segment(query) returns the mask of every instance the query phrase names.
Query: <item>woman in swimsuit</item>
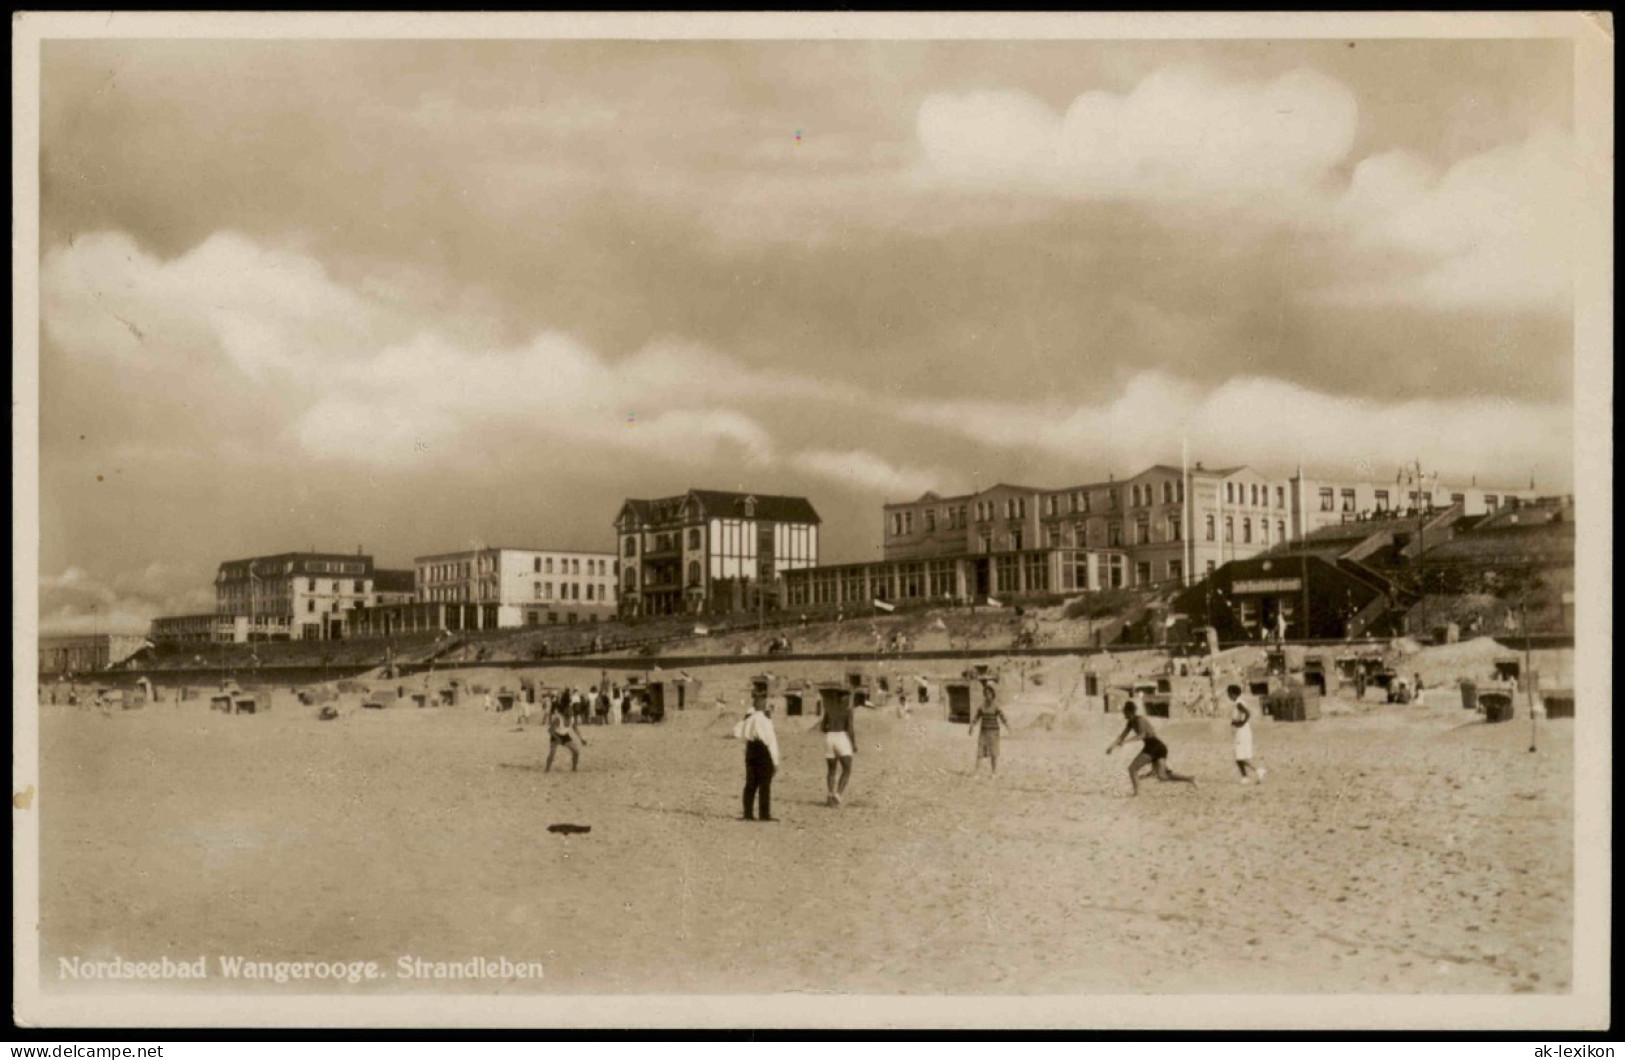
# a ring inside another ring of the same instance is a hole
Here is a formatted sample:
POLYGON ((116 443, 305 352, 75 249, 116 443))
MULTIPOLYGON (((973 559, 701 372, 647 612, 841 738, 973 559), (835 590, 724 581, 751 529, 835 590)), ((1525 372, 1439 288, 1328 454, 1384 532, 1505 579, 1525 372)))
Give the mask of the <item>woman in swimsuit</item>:
POLYGON ((1123 712, 1126 719, 1125 728, 1115 742, 1106 749, 1108 755, 1128 740, 1131 735, 1139 737, 1142 741, 1142 750, 1129 765, 1128 770, 1134 796, 1139 794, 1139 777, 1142 770, 1148 766, 1159 781, 1188 783, 1194 786, 1198 785, 1195 778, 1174 773, 1167 767, 1168 748, 1157 736, 1148 718, 1138 714, 1135 704, 1130 702, 1124 705, 1123 712))

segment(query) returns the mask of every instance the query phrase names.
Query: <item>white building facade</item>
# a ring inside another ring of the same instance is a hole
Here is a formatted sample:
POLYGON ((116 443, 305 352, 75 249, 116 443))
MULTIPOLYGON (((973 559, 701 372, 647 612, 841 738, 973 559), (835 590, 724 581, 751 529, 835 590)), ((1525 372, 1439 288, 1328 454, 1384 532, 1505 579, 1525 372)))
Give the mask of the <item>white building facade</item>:
POLYGON ((471 605, 473 620, 466 628, 510 628, 600 621, 615 616, 617 605, 617 566, 613 553, 550 549, 492 547, 418 557, 414 560, 417 602, 471 605))

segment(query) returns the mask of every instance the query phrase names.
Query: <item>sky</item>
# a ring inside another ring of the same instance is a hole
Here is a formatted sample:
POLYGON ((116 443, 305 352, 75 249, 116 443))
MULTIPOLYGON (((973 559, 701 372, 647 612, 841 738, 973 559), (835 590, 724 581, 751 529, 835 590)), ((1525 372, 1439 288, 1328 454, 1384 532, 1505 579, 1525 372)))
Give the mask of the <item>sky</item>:
POLYGON ((825 563, 879 557, 882 503, 1006 482, 1059 487, 1179 461, 1184 438, 1194 461, 1384 479, 1413 459, 1448 479, 1572 489, 1575 166, 1572 43, 1549 40, 951 41, 337 41, 46 40, 40 82, 40 618, 42 630, 141 630, 153 615, 211 611, 213 571, 222 560, 292 550, 368 550, 382 566, 476 545, 610 549, 619 502, 705 488, 808 495, 822 516, 825 563))

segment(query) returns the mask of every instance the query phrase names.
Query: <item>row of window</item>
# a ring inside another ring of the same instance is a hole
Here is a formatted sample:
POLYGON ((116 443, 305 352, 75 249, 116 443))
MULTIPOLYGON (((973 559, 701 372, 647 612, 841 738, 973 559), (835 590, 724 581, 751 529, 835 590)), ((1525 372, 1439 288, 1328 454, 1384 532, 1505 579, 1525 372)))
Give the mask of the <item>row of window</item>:
MULTIPOLYGON (((541 612, 533 611, 527 611, 525 616, 527 625, 534 626, 541 624, 541 612)), ((560 620, 560 614, 556 612, 547 612, 547 623, 552 624, 558 624, 560 620)), ((579 617, 576 612, 568 612, 565 616, 567 624, 577 624, 579 617)), ((595 623, 599 620, 597 614, 590 614, 586 617, 590 623, 595 623)))
MULTIPOLYGON (((1157 504, 1185 504, 1185 482, 1170 479, 1158 483, 1136 483, 1129 485, 1129 507, 1149 507, 1157 504)), ((1060 515, 1090 515, 1089 490, 1079 489, 1065 494, 1044 494, 1041 500, 1044 519, 1054 519, 1060 515)), ((992 522, 1001 515, 1008 520, 1027 519, 1027 497, 1006 497, 1002 505, 995 501, 975 501, 975 515, 978 523, 992 522)), ((968 524, 969 505, 920 509, 921 524, 927 534, 935 531, 940 521, 948 530, 963 530, 968 524)), ((1267 504, 1269 488, 1252 483, 1250 492, 1245 484, 1225 483, 1225 501, 1235 504, 1237 497, 1253 496, 1253 504, 1267 504)), ((891 537, 909 537, 915 527, 915 511, 892 512, 891 537)), ((1118 508, 1118 489, 1114 488, 1103 492, 1108 511, 1118 508)), ((1285 487, 1276 486, 1276 505, 1285 508, 1285 487)))
MULTIPOLYGON (((1343 488, 1336 498, 1332 487, 1322 487, 1319 491, 1319 506, 1322 513, 1337 510, 1346 513, 1357 512, 1356 489, 1343 488), (1340 500, 1340 508, 1334 509, 1334 502, 1340 500)), ((1429 491, 1413 490, 1406 494, 1410 507, 1414 509, 1426 507, 1433 502, 1433 494, 1429 491)), ((1381 512, 1391 510, 1390 491, 1386 489, 1375 489, 1373 493, 1375 510, 1381 512)), ((1494 494, 1486 494, 1484 499, 1486 508, 1493 511, 1499 507, 1499 496, 1494 494)), ((1450 500, 1452 505, 1465 505, 1465 493, 1451 493, 1450 500)))
MULTIPOLYGON (((597 585, 587 582, 584 587, 582 583, 558 583, 559 600, 583 600, 590 602, 609 602, 614 591, 613 585, 597 585), (583 588, 586 592, 583 598, 583 588)), ((539 600, 554 600, 554 582, 536 582, 534 586, 534 599, 539 600)))
MULTIPOLYGON (((560 557, 557 574, 582 574, 582 560, 577 557, 560 557)), ((586 562, 586 573, 590 576, 609 576, 609 560, 588 558, 586 562)), ((555 572, 553 557, 533 557, 533 573, 551 574, 555 572)))
MULTIPOLYGON (((1249 544, 1254 542, 1254 522, 1252 517, 1242 517, 1241 522, 1242 543, 1249 544)), ((1224 542, 1229 543, 1236 541, 1236 516, 1224 516, 1224 542)), ((1269 519, 1260 518, 1257 523, 1261 544, 1271 544, 1271 525, 1269 519)), ((1205 540, 1212 542, 1216 540, 1217 529, 1215 516, 1210 514, 1205 517, 1205 540)), ((1286 522, 1278 519, 1275 523, 1276 542, 1283 542, 1287 541, 1286 522)))
MULTIPOLYGON (((1269 507, 1271 488, 1268 484, 1225 482, 1225 503, 1258 507, 1269 507)), ((1274 508, 1287 509, 1286 487, 1278 485, 1274 488, 1274 508)))

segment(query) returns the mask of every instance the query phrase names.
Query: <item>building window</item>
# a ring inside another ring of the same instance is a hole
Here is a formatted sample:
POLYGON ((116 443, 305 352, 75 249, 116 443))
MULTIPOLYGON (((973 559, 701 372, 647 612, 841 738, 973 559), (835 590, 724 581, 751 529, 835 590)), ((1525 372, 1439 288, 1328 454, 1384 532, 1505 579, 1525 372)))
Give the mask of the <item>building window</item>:
POLYGON ((1150 520, 1148 515, 1142 514, 1135 519, 1135 544, 1140 545, 1148 544, 1150 540, 1150 520))
POLYGON ((1015 551, 1021 551, 1024 547, 1024 540, 1023 529, 1018 526, 1012 528, 1009 533, 1010 548, 1015 551))
POLYGON ((1234 541, 1234 516, 1225 516, 1224 537, 1225 542, 1230 543, 1234 541))
POLYGON ((1177 515, 1169 515, 1167 519, 1167 538, 1171 541, 1178 541, 1182 540, 1182 519, 1177 515))
POLYGON ((904 530, 905 534, 913 534, 913 511, 904 513, 904 530))
POLYGON ((1275 506, 1281 508, 1285 508, 1285 488, 1282 486, 1275 486, 1275 506))
POLYGON ((1230 482, 1226 482, 1225 487, 1225 497, 1226 503, 1234 503, 1234 484, 1230 482))
POLYGON ((1451 502, 1452 506, 1459 505, 1464 505, 1465 499, 1465 495, 1461 493, 1451 493, 1451 502))
POLYGON ((1179 582, 1183 580, 1183 566, 1181 560, 1176 559, 1168 561, 1167 568, 1169 580, 1179 582))
POLYGON ((1284 521, 1277 521, 1278 540, 1283 543, 1287 540, 1286 527, 1284 521))
POLYGON ((1216 541, 1216 520, 1214 514, 1208 514, 1205 518, 1205 539, 1208 541, 1216 541))
POLYGON ((1151 565, 1149 562, 1140 562, 1135 565, 1135 570, 1136 584, 1140 586, 1148 585, 1152 582, 1151 565))
POLYGON ((1261 541, 1266 545, 1270 543, 1270 525, 1268 519, 1260 519, 1260 529, 1261 541))
POLYGON ((308 579, 308 592, 316 592, 316 580, 312 578, 313 579, 308 579))
POLYGON ((1495 511, 1498 507, 1498 496, 1493 494, 1485 494, 1485 506, 1488 511, 1495 511))
POLYGON ((315 610, 315 600, 307 600, 307 612, 312 614, 315 610))
POLYGON ((1115 520, 1108 523, 1107 532, 1107 541, 1108 547, 1117 548, 1122 546, 1122 524, 1115 520))
POLYGON ((985 554, 993 552, 993 540, 991 535, 987 534, 982 534, 980 540, 981 552, 985 554))
MULTIPOLYGON (((552 557, 545 558, 544 572, 550 574, 554 572, 554 561, 552 557)), ((633 545, 633 541, 629 539, 627 553, 629 556, 635 554, 635 549, 633 545)))
POLYGON ((1016 502, 1017 518, 1026 518, 1026 503, 1025 498, 1018 498, 1016 502))
POLYGON ((1052 525, 1047 528, 1047 539, 1048 547, 1053 548, 1060 548, 1062 545, 1062 532, 1060 527, 1052 525))
POLYGON ((936 531, 936 513, 934 509, 926 509, 923 514, 923 527, 926 532, 930 533, 936 531))
POLYGON ((1216 568, 1216 564, 1214 560, 1207 560, 1205 566, 1205 576, 1210 578, 1214 575, 1216 568))
POLYGON ((1375 507, 1377 511, 1386 511, 1389 507, 1389 491, 1385 489, 1379 489, 1374 492, 1375 502, 1375 507))
POLYGON ((1252 540, 1252 522, 1250 518, 1244 518, 1242 523, 1243 535, 1243 543, 1251 544, 1252 540))
POLYGON ((961 528, 968 526, 968 506, 962 505, 958 509, 958 521, 961 528))
POLYGON ((1077 495, 1081 503, 1081 512, 1086 514, 1090 512, 1090 498, 1088 492, 1081 492, 1077 495))
POLYGON ((688 582, 689 586, 697 586, 701 584, 701 564, 697 561, 691 561, 688 566, 688 582))
POLYGON ((1329 512, 1334 510, 1334 492, 1332 488, 1328 487, 1319 489, 1320 510, 1324 512, 1329 512))
POLYGON ((1341 511, 1347 513, 1352 513, 1356 511, 1356 491, 1353 489, 1343 489, 1341 492, 1341 511))

